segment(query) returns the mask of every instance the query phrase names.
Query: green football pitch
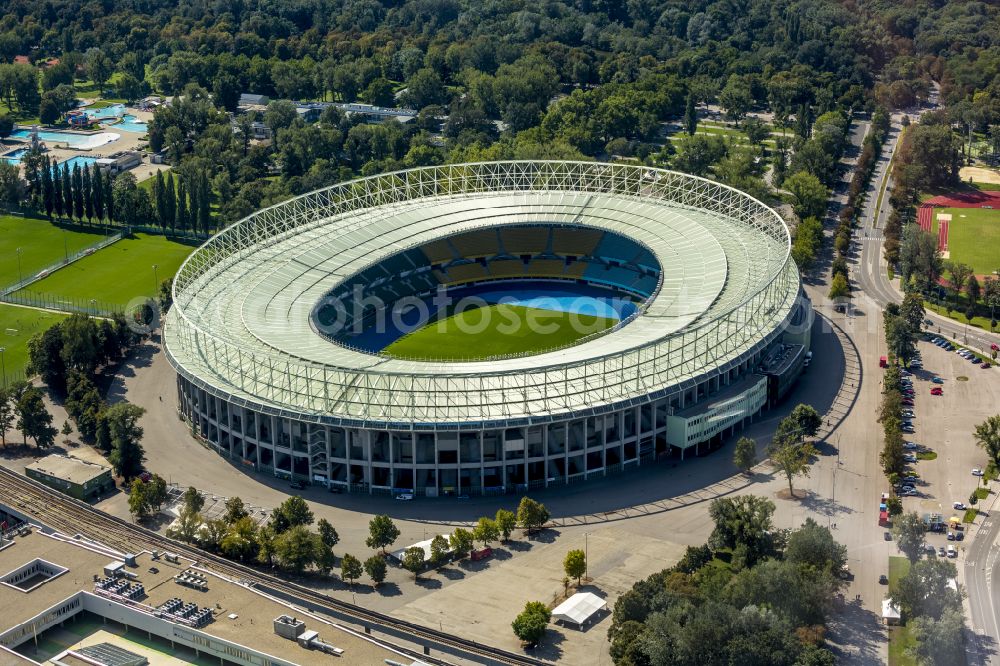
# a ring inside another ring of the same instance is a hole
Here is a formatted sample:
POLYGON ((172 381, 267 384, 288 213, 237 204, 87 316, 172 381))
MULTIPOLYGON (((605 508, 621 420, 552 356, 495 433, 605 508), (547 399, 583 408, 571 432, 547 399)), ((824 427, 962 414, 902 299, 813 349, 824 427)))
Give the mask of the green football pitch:
POLYGON ((11 285, 19 280, 19 274, 28 277, 63 259, 66 254, 73 254, 104 239, 106 233, 98 231, 65 230, 45 220, 0 214, 0 286, 11 285), (19 258, 17 251, 19 247, 21 251, 19 258))
POLYGON ((1000 210, 975 208, 934 209, 936 223, 938 214, 943 213, 951 214, 948 233, 949 260, 965 263, 971 266, 976 274, 990 274, 1000 268, 1000 210))
POLYGON ((85 302, 94 299, 105 304, 127 305, 133 298, 151 296, 157 294, 157 282, 173 276, 184 260, 194 250, 193 246, 176 242, 157 235, 138 234, 132 238, 125 238, 95 253, 56 271, 47 277, 30 285, 26 291, 79 302, 85 302))
POLYGON ((3 377, 0 377, 0 385, 8 384, 12 381, 25 378, 24 369, 28 361, 27 341, 36 333, 42 332, 65 317, 64 315, 29 308, 0 304, 0 348, 4 349, 2 355, 3 377))
POLYGON ((382 351, 387 354, 399 358, 430 360, 483 360, 500 356, 536 353, 567 346, 586 336, 606 330, 617 324, 617 319, 506 304, 499 304, 466 311, 439 319, 395 341, 382 351))

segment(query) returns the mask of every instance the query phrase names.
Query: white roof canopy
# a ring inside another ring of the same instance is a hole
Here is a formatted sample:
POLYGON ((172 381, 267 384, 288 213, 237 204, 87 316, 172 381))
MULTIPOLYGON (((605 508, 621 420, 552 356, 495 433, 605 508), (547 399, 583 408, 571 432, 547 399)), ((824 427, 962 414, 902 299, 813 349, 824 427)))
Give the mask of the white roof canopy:
POLYGON ((899 609, 893 604, 889 598, 887 598, 882 601, 882 619, 900 619, 901 615, 899 609))
MULTIPOLYGON (((434 537, 430 538, 390 552, 390 555, 398 561, 402 563, 406 550, 414 547, 421 548, 424 552, 424 557, 425 561, 429 561, 431 557, 431 544, 434 537)), ((440 534, 447 542, 449 539, 449 534, 440 534)), ((447 551, 451 551, 450 544, 447 551)))
POLYGON ((567 621, 579 625, 584 625, 596 612, 608 608, 605 600, 590 592, 575 594, 552 610, 552 617, 557 620, 567 621))

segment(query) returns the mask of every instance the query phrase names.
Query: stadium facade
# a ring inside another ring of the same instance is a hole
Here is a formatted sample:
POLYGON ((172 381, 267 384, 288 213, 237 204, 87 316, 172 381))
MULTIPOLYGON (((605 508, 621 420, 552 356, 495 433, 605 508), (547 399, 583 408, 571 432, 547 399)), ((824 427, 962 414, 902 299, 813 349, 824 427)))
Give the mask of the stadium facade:
POLYGON ((264 209, 221 232, 188 258, 174 280, 174 304, 163 326, 168 358, 177 372, 181 414, 199 439, 257 471, 358 492, 440 495, 514 492, 602 476, 665 458, 705 453, 787 392, 804 366, 813 314, 790 256, 790 232, 775 211, 733 188, 689 175, 638 166, 576 162, 517 161, 420 168, 350 181, 264 209), (338 333, 327 331, 333 301, 340 312, 351 312, 351 299, 423 299, 442 287, 504 287, 527 279, 536 284, 596 286, 630 298, 636 310, 609 331, 531 355, 472 361, 420 361, 359 348, 338 333))

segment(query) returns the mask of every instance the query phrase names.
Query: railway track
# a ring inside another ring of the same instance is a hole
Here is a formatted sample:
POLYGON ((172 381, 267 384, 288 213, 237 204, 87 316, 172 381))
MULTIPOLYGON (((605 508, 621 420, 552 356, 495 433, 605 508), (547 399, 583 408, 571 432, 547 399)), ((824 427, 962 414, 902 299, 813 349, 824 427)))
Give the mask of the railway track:
MULTIPOLYGON (((103 512, 85 503, 62 494, 8 469, 0 467, 0 501, 14 509, 37 519, 41 523, 66 535, 80 535, 124 552, 159 549, 177 553, 196 561, 203 567, 271 594, 275 594, 309 610, 360 625, 364 631, 380 631, 390 643, 394 638, 407 640, 451 656, 476 663, 521 666, 544 666, 544 662, 529 656, 496 648, 348 603, 228 560, 179 541, 174 540, 103 512)), ((404 649, 416 659, 437 664, 449 664, 444 659, 404 649)))

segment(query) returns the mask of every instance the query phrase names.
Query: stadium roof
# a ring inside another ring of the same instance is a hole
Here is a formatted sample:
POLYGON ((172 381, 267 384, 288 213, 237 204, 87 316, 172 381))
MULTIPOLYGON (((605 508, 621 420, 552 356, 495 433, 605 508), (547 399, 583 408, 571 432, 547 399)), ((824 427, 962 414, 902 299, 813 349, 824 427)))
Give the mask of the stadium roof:
POLYGON ((775 212, 742 193, 703 179, 644 167, 568 162, 506 162, 416 169, 349 182, 265 209, 215 236, 185 262, 175 281, 175 304, 165 328, 170 361, 189 379, 239 401, 321 419, 360 422, 451 424, 535 417, 605 405, 644 396, 735 360, 784 322, 798 289, 798 274, 789 258, 789 232, 775 212), (472 229, 524 223, 589 226, 613 231, 640 241, 654 253, 662 268, 662 284, 638 318, 616 331, 558 351, 501 360, 450 363, 392 359, 335 345, 310 327, 311 311, 325 294, 366 267, 433 239, 472 229))

